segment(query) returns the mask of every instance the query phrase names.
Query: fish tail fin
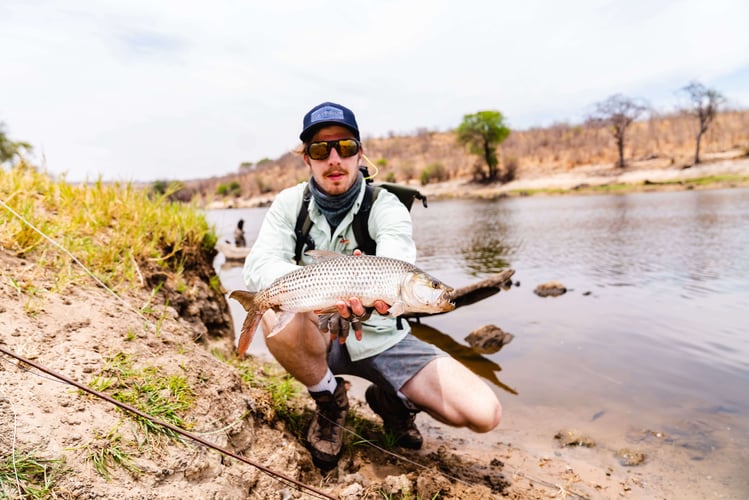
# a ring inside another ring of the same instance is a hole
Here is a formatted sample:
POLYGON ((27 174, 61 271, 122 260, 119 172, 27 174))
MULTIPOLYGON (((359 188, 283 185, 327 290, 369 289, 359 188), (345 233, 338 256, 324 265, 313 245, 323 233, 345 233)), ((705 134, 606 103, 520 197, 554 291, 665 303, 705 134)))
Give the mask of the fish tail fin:
POLYGON ((243 290, 234 290, 229 294, 229 298, 233 299, 238 301, 248 313, 255 308, 255 297, 256 293, 250 292, 243 290))
POLYGON ((230 293, 229 297, 238 301, 243 307, 247 311, 247 315, 244 321, 237 348, 238 356, 243 356, 249 347, 259 324, 264 311, 259 310, 255 303, 255 293, 239 290, 235 290, 230 293))

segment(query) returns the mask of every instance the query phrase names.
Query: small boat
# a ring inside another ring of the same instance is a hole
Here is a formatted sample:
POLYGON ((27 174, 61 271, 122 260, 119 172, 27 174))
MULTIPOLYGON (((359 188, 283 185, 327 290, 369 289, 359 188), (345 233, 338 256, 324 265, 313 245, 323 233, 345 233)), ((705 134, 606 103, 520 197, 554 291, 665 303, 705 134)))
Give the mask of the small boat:
POLYGON ((238 247, 226 241, 216 243, 216 248, 225 258, 227 262, 231 261, 236 262, 244 261, 251 249, 251 246, 238 247))

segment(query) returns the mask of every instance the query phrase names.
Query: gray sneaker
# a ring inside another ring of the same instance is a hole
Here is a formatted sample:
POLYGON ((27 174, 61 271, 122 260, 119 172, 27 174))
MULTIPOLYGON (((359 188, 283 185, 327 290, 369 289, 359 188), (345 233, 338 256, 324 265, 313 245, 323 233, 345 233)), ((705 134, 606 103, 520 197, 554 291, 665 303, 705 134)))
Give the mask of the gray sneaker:
POLYGON ((392 391, 384 389, 376 385, 371 385, 366 389, 365 396, 367 402, 374 412, 382 418, 384 429, 394 435, 396 444, 403 447, 413 449, 420 449, 423 443, 423 438, 415 424, 414 420, 417 412, 408 409, 398 395, 392 391))
POLYGON ((315 392, 309 392, 317 405, 317 413, 310 425, 307 436, 314 464, 323 469, 330 469, 336 465, 340 456, 343 442, 343 430, 349 406, 344 380, 336 376, 337 386, 333 394, 327 391, 315 392))

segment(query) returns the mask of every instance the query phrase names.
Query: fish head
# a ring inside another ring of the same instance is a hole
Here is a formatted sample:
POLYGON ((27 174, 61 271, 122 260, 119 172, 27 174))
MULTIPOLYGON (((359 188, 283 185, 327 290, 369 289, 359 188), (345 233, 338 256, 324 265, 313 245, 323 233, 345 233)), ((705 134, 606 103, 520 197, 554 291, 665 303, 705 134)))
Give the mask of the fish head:
POLYGON ((401 289, 401 297, 406 306, 406 310, 410 312, 423 312, 428 313, 447 312, 453 310, 456 306, 449 300, 454 290, 454 289, 428 274, 421 271, 417 271, 408 273, 401 289))

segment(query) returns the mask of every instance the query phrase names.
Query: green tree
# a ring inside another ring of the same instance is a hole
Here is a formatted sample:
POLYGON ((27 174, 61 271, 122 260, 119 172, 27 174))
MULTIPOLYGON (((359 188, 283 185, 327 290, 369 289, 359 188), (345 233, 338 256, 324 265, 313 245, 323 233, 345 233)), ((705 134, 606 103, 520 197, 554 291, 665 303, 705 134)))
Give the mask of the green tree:
POLYGON ((30 144, 25 142, 10 140, 5 131, 6 127, 4 123, 0 121, 0 165, 8 161, 12 161, 16 157, 20 157, 22 152, 22 151, 31 152, 32 148, 30 144))
POLYGON ((715 89, 705 87, 702 83, 694 81, 680 90, 688 94, 692 106, 686 112, 696 117, 699 123, 698 130, 696 137, 696 146, 694 160, 695 165, 700 163, 700 146, 702 137, 708 129, 718 112, 718 108, 725 102, 724 96, 715 89))
POLYGON ((488 168, 487 173, 480 169, 480 174, 484 182, 491 182, 497 178, 499 161, 497 155, 496 148, 510 135, 510 129, 505 125, 503 115, 498 111, 487 110, 471 114, 464 115, 463 120, 457 130, 457 141, 468 146, 471 154, 480 155, 488 168))

